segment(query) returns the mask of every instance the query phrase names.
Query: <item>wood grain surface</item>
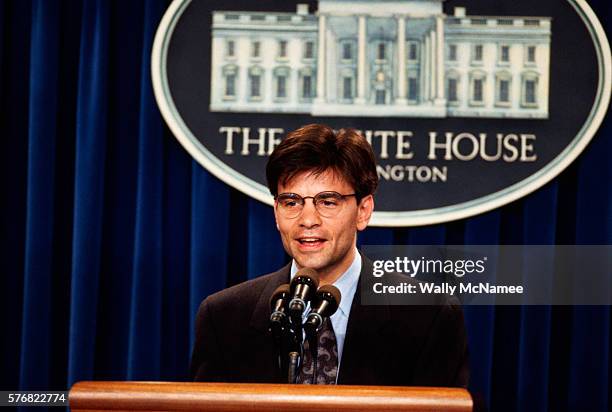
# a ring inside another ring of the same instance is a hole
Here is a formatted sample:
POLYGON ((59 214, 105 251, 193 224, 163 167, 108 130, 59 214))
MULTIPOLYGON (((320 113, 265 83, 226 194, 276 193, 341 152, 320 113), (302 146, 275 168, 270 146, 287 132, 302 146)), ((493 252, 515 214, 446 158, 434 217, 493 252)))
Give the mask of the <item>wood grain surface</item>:
POLYGON ((329 385, 248 384, 161 382, 79 382, 72 387, 69 397, 71 411, 208 411, 231 412, 278 411, 312 412, 323 411, 472 411, 472 400, 467 390, 454 388, 408 387, 329 385))

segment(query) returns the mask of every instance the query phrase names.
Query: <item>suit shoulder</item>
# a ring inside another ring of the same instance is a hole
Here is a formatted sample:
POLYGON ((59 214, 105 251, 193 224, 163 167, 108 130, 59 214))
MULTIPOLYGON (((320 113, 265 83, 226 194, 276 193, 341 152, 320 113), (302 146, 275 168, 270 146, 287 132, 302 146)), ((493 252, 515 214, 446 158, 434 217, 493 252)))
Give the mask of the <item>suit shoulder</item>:
POLYGON ((276 281, 280 275, 279 272, 274 272, 243 282, 220 291, 210 295, 201 304, 207 304, 214 307, 225 306, 228 304, 236 305, 238 303, 242 305, 257 302, 268 283, 276 281))

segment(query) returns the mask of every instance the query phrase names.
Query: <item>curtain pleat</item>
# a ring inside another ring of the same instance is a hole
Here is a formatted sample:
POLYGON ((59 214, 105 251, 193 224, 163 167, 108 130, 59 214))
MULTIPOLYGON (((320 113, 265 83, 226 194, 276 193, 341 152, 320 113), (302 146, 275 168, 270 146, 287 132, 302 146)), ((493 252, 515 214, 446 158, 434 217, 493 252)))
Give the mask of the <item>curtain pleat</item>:
MULTIPOLYGON (((495 306, 495 328, 493 332, 492 362, 493 370, 491 381, 491 387, 490 404, 491 410, 518 410, 518 400, 516 396, 508 397, 509 393, 518 394, 518 374, 519 352, 518 348, 520 340, 519 331, 521 318, 519 306, 495 306)), ((524 232, 523 221, 525 212, 524 203, 529 197, 522 201, 512 203, 500 210, 501 215, 499 239, 496 243, 503 245, 522 245, 524 232)), ((498 258, 499 264, 502 268, 504 260, 509 257, 500 251, 498 258)), ((501 269, 497 274, 499 280, 505 274, 501 269)))
MULTIPOLYGON (((518 333, 520 337, 518 361, 518 375, 517 406, 518 410, 526 410, 530 408, 537 410, 546 410, 548 402, 548 386, 551 308, 547 306, 522 306, 520 310, 521 321, 518 333)), ((527 199, 524 204, 524 234, 523 245, 554 245, 556 235, 555 230, 558 185, 553 183, 546 186, 527 199)), ((523 264, 523 281, 526 288, 531 284, 548 285, 549 297, 553 294, 553 279, 548 275, 554 272, 554 252, 552 248, 543 250, 537 257, 532 253, 525 253, 525 260, 523 264), (547 276, 546 282, 542 281, 542 276, 547 276)))
POLYGON ((164 251, 164 294, 162 314, 163 318, 162 351, 162 379, 171 380, 188 380, 188 364, 190 356, 190 332, 193 328, 190 298, 190 255, 191 189, 192 165, 190 157, 183 148, 176 144, 175 139, 165 136, 165 167, 164 231, 163 243, 164 251))
POLYGON ((68 371, 68 385, 83 379, 92 379, 94 371, 94 358, 98 296, 98 282, 101 259, 102 222, 104 198, 104 182, 107 118, 107 58, 109 11, 108 2, 103 0, 86 0, 83 7, 76 127, 76 143, 74 211, 72 258, 72 281, 70 319, 70 341, 68 371))
MULTIPOLYGON (((226 286, 227 267, 229 252, 228 248, 229 232, 229 203, 230 189, 224 184, 204 170, 200 165, 193 161, 192 166, 192 189, 190 268, 190 325, 195 325, 195 317, 199 306, 204 297, 222 289, 226 286)), ((190 328, 190 342, 194 342, 194 329, 190 328)), ((244 253, 244 251, 231 251, 237 255, 244 253)))
MULTIPOLYGON (((610 307, 585 307, 573 307, 570 366, 568 403, 571 408, 582 408, 586 410, 603 410, 610 405, 610 358, 612 350, 610 331, 612 327, 610 311, 610 307), (590 379, 583 379, 586 375, 590 379)), ((579 162, 578 187, 577 191, 576 244, 612 244, 612 206, 610 185, 603 190, 600 182, 612 182, 612 163, 608 160, 612 151, 612 127, 609 119, 601 129, 600 134, 608 139, 595 139, 582 155, 579 162)), ((608 289, 612 296, 612 265, 609 265, 608 276, 608 289)), ((584 273, 584 282, 588 282, 589 273, 584 273)))
POLYGON ((163 10, 158 0, 146 0, 144 10, 144 23, 141 67, 139 132, 137 198, 133 273, 131 290, 130 329, 128 375, 129 380, 148 379, 160 379, 162 289, 162 240, 163 147, 161 121, 154 100, 151 83, 150 68, 150 52, 157 22, 161 16, 163 10))
POLYGON ((23 306, 22 319, 20 388, 44 390, 48 386, 49 380, 51 320, 49 308, 51 304, 52 258, 53 249, 54 183, 56 123, 57 109, 59 5, 58 1, 34 1, 32 12, 32 26, 30 66, 28 160, 25 260, 24 277, 24 295, 28 297, 23 306), (37 304, 29 304, 33 299, 37 304))
MULTIPOLYGON (((201 299, 230 285, 273 271, 287 262, 271 208, 230 188, 195 163, 164 126, 152 95, 149 70, 151 42, 168 0, 137 0, 126 2, 107 0, 17 0, 0 2, 0 164, 2 195, 0 219, 0 318, 5 332, 0 340, 0 385, 6 389, 65 389, 79 379, 187 380, 194 321, 201 299)), ((471 367, 470 391, 492 410, 609 410, 612 366, 611 316, 609 307, 465 307, 471 367)), ((421 244, 521 245, 612 244, 612 120, 606 120, 583 154, 553 182, 524 198, 491 212, 456 222, 417 228, 369 228, 359 234, 358 245, 421 244)), ((606 0, 588 1, 609 31, 612 8, 606 0)), ((527 285, 547 271, 534 269, 535 262, 522 261, 527 285)), ((543 251, 536 267, 551 267, 554 256, 543 251)), ((504 256, 493 256, 491 264, 498 264, 504 256)), ((590 275, 585 272, 576 287, 590 275)))
MULTIPOLYGON (((473 391, 478 401, 489 407, 492 391, 494 339, 495 327, 495 308, 490 306, 465 306, 464 314, 468 338, 468 344, 470 360, 470 390, 473 391)), ((501 217, 499 211, 493 211, 467 220, 465 226, 464 240, 466 245, 493 245, 499 243, 500 235, 501 217)))
POLYGON ((2 361, 2 383, 16 389, 19 383, 22 324, 21 311, 28 297, 23 295, 25 244, 25 227, 26 217, 28 140, 29 70, 31 27, 31 12, 32 6, 30 2, 14 2, 0 4, 3 15, 1 31, 4 42, 2 49, 2 72, 0 117, 2 126, 2 135, 0 139, 2 161, 0 165, 2 176, 0 235, 2 240, 0 251, 1 284, 0 317, 6 331, 0 341, 0 354, 2 361))
POLYGON ((283 266, 287 261, 279 234, 276 228, 273 211, 270 207, 252 199, 248 199, 248 278, 252 279, 264 273, 272 272, 283 266))
POLYGON ((94 379, 127 379, 128 373, 131 325, 132 289, 135 259, 135 234, 138 188, 140 129, 141 77, 142 71, 144 6, 142 0, 133 0, 128 2, 122 2, 120 8, 110 6, 110 23, 108 57, 108 126, 105 151, 104 190, 104 204, 98 302, 98 313, 105 314, 96 318, 96 340, 94 370, 94 379), (134 35, 125 36, 129 32, 134 35))

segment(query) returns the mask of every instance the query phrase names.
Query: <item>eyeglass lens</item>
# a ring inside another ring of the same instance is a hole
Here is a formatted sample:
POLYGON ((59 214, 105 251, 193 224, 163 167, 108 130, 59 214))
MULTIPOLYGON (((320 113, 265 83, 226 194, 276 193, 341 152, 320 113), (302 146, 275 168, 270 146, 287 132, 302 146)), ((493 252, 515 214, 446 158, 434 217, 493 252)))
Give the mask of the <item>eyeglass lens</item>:
POLYGON ((280 210, 288 217, 297 217, 303 209, 306 199, 310 198, 313 199, 314 206, 321 215, 327 217, 333 217, 340 211, 343 204, 344 197, 349 195, 342 195, 339 193, 330 191, 318 193, 314 196, 309 196, 303 197, 294 193, 286 193, 278 195, 277 202, 280 210))

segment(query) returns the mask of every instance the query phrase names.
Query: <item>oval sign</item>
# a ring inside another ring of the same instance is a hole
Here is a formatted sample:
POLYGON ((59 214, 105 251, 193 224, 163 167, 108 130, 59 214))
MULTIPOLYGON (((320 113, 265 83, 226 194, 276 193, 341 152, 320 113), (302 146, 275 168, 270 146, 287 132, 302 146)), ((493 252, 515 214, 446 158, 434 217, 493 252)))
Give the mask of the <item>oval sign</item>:
POLYGON ((370 141, 377 157, 380 182, 372 226, 409 226, 439 223, 471 216, 502 206, 532 192, 553 179, 582 152, 604 119, 610 100, 612 78, 610 48, 602 26, 584 0, 500 0, 495 2, 474 0, 449 1, 437 0, 323 0, 300 3, 288 1, 175 0, 166 12, 157 31, 152 54, 152 73, 155 95, 162 114, 177 139, 200 164, 229 185, 266 204, 274 204, 263 175, 268 156, 286 133, 308 123, 326 123, 336 128, 355 127, 370 141))

